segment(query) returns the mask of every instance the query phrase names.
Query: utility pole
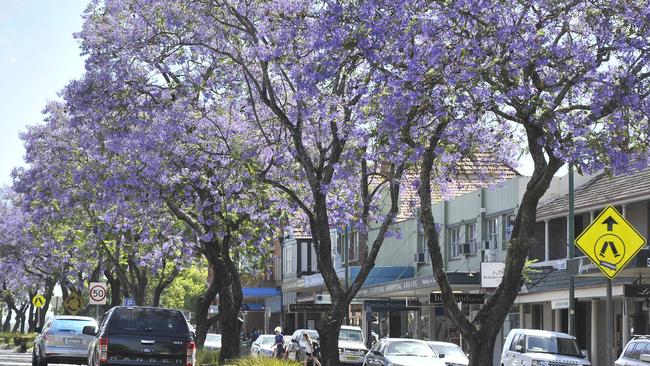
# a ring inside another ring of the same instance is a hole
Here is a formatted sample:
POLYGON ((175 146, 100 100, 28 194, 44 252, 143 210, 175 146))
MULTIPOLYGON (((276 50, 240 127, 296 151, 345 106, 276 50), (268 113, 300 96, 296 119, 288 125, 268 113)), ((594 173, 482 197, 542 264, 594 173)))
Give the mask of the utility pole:
MULTIPOLYGON (((345 291, 347 292, 349 285, 349 237, 351 233, 349 229, 349 225, 346 225, 345 228, 344 252, 345 264, 345 291)), ((347 312, 346 310, 345 321, 345 325, 349 325, 349 307, 347 312)))
MULTIPOLYGON (((568 176, 569 180, 569 202, 568 225, 568 254, 569 260, 573 260, 575 253, 575 231, 574 192, 574 178, 573 165, 569 164, 568 176)), ((576 332, 575 325, 575 278, 573 274, 569 272, 569 301, 568 324, 568 333, 574 337, 576 332)))

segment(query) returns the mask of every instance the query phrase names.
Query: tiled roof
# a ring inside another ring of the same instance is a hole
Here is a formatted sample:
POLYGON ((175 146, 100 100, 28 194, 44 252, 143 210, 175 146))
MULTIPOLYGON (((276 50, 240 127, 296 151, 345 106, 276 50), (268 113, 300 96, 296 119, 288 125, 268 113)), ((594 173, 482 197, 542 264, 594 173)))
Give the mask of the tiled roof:
MULTIPOLYGON (((439 202, 463 195, 491 185, 497 184, 516 177, 520 175, 516 170, 487 155, 480 155, 474 160, 465 159, 454 167, 456 171, 454 176, 447 179, 447 184, 434 186, 434 181, 432 178, 432 191, 431 195, 432 203, 439 202)), ((416 211, 420 204, 417 188, 419 177, 419 172, 410 171, 404 174, 400 190, 400 209, 397 217, 397 221, 402 221, 414 217, 416 211)))
MULTIPOLYGON (((636 170, 629 173, 616 176, 610 176, 606 173, 602 173, 596 176, 581 186, 576 188, 574 201, 576 211, 586 208, 603 206, 607 204, 614 204, 621 201, 649 195, 650 193, 650 169, 640 170, 636 170)), ((541 205, 538 209, 536 217, 541 218, 553 216, 565 213, 568 209, 568 194, 541 205)))

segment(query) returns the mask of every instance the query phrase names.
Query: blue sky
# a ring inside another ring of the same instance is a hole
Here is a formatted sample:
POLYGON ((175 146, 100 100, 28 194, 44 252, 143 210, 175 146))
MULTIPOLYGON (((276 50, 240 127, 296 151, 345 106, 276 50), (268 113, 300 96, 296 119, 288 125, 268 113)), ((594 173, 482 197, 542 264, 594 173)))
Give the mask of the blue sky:
POLYGON ((40 123, 43 117, 41 112, 47 101, 58 99, 57 92, 66 85, 68 81, 82 75, 84 68, 77 41, 73 37, 73 33, 81 29, 82 21, 81 16, 88 2, 87 0, 0 0, 0 186, 12 184, 10 174, 13 167, 23 164, 24 149, 18 134, 29 125, 40 123))

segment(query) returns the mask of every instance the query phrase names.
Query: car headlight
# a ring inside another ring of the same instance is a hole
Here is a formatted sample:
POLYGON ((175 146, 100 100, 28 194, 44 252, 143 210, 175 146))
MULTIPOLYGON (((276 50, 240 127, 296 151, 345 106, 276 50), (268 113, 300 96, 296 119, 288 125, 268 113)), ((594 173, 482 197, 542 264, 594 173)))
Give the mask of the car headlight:
POLYGON ((399 364, 389 362, 389 363, 386 364, 386 366, 401 366, 403 365, 399 364))
POLYGON ((531 364, 531 366, 549 366, 549 365, 548 361, 538 360, 533 360, 531 364))

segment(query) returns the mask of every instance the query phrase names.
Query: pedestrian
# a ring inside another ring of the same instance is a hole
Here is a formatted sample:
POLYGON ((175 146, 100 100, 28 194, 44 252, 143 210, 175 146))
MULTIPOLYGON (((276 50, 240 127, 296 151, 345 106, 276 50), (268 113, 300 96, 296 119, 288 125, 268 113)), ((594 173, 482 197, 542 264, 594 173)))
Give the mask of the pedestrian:
POLYGON ((316 356, 316 347, 311 339, 307 333, 303 333, 303 339, 305 343, 305 355, 304 366, 321 366, 321 364, 316 356))
POLYGON ((275 335, 275 345, 274 343, 276 357, 280 359, 284 358, 285 353, 284 338, 283 334, 282 333, 282 329, 279 325, 274 329, 275 335))

